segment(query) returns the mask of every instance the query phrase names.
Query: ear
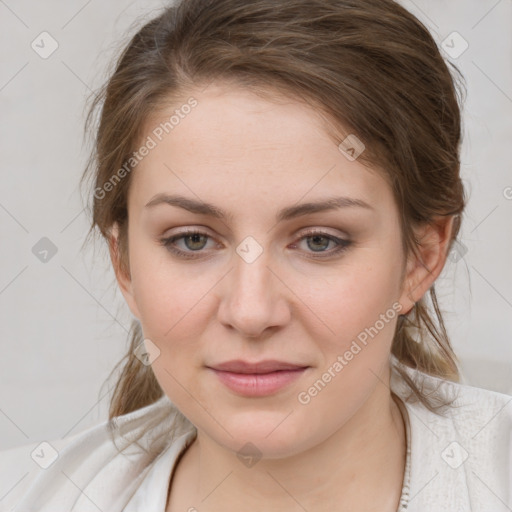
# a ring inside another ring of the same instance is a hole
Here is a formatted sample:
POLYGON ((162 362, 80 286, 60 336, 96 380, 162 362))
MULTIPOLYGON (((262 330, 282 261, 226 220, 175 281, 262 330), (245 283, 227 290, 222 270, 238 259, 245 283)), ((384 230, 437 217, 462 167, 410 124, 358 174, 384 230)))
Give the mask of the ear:
MULTIPOLYGON (((110 232, 109 241, 109 252, 118 285, 133 315, 140 320, 140 314, 135 299, 132 280, 129 272, 121 266, 121 254, 119 244, 119 227, 117 223, 114 223, 110 232)), ((125 262, 126 265, 129 262, 125 262)))
POLYGON ((399 300, 403 307, 402 314, 407 314, 432 286, 444 267, 447 256, 452 233, 454 216, 435 217, 429 224, 424 224, 415 231, 418 244, 418 256, 411 254, 407 262, 407 268, 402 287, 402 294, 399 300))

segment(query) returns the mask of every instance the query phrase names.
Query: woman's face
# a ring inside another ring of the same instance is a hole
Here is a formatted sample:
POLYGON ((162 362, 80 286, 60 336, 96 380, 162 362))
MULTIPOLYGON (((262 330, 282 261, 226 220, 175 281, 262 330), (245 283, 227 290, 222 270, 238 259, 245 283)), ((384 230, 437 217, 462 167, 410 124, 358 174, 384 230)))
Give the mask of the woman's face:
POLYGON ((144 140, 149 136, 156 144, 134 169, 129 197, 129 241, 130 279, 122 282, 122 291, 134 315, 140 320, 148 345, 154 373, 166 394, 200 431, 224 447, 237 451, 249 441, 268 458, 280 457, 300 452, 323 442, 365 407, 375 408, 390 396, 387 386, 390 347, 399 312, 406 313, 412 305, 400 283, 403 262, 398 213, 391 190, 383 178, 341 152, 325 132, 321 118, 310 108, 290 100, 287 104, 272 103, 244 90, 217 84, 194 96, 198 103, 192 108, 175 107, 150 121, 144 140), (288 372, 277 366, 219 371, 220 365, 233 360, 255 363, 272 360, 292 365, 288 372), (179 108, 179 121, 166 134, 161 125, 179 108), (175 198, 167 202, 158 200, 166 195, 175 198), (193 230, 200 235, 182 236, 193 230))

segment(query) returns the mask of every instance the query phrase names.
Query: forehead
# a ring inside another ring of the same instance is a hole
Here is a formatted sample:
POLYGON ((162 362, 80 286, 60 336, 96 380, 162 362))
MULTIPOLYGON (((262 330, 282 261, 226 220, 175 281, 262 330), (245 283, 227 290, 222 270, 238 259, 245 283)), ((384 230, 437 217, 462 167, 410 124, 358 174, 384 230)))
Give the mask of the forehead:
POLYGON ((256 200, 283 203, 297 202, 303 197, 308 200, 330 194, 351 195, 377 206, 392 202, 390 189, 381 174, 356 160, 350 162, 327 133, 324 119, 310 106, 282 95, 278 96, 277 101, 261 97, 246 89, 219 84, 210 86, 204 91, 191 94, 196 103, 193 108, 183 108, 187 101, 176 103, 150 117, 146 123, 143 139, 151 138, 155 145, 135 168, 130 194, 139 207, 153 195, 162 192, 176 192, 192 194, 215 203, 234 200, 235 195, 243 205, 256 200))

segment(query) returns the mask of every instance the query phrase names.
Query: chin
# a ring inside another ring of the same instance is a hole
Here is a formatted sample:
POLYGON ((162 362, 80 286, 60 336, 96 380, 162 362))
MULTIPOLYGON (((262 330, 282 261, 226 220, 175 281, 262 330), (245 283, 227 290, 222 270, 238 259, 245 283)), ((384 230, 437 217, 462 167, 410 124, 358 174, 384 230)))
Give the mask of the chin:
POLYGON ((219 444, 241 456, 245 455, 273 459, 277 459, 292 456, 315 444, 312 439, 303 439, 307 431, 305 419, 292 418, 293 414, 289 414, 292 409, 288 407, 287 411, 264 412, 260 415, 255 411, 245 413, 229 422, 223 424, 225 430, 220 427, 210 436, 219 444))

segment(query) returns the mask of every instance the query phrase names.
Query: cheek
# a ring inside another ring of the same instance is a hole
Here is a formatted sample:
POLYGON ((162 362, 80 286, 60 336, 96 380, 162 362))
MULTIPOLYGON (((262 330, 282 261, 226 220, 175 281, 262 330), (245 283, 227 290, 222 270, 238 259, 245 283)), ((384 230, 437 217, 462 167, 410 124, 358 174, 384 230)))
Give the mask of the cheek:
POLYGON ((320 282, 310 281, 304 282, 301 287, 301 295, 305 297, 304 302, 325 325, 326 339, 333 339, 334 348, 343 348, 339 345, 345 345, 366 329, 374 325, 383 315, 387 315, 385 327, 378 323, 379 330, 388 331, 389 320, 396 316, 397 301, 399 297, 399 269, 392 259, 386 260, 381 253, 372 256, 368 250, 366 258, 360 257, 357 263, 345 265, 332 272, 320 282))
POLYGON ((208 401, 202 388, 194 382, 194 378, 202 363, 201 343, 206 327, 206 323, 212 312, 208 305, 208 292, 213 285, 206 276, 202 279, 193 279, 184 270, 178 271, 166 261, 159 262, 156 258, 152 261, 146 259, 140 262, 139 272, 134 274, 134 291, 140 313, 140 319, 145 339, 149 338, 159 350, 159 355, 151 365, 156 378, 165 392, 181 411, 189 411, 191 404, 190 392, 201 403, 208 401))
POLYGON ((168 272, 157 272, 154 268, 147 271, 139 282, 135 291, 142 324, 145 336, 151 339, 158 345, 163 345, 162 349, 178 351, 191 346, 199 340, 204 328, 204 321, 210 313, 205 309, 208 305, 208 292, 213 285, 203 281, 199 282, 168 272))
POLYGON ((130 248, 130 263, 134 298, 140 313, 142 325, 146 327, 144 334, 148 337, 154 336, 157 340, 165 337, 166 333, 173 332, 183 324, 187 323, 194 314, 194 307, 199 301, 205 287, 204 279, 194 279, 192 273, 186 268, 173 262, 166 249, 155 242, 141 236, 138 242, 130 248))
MULTIPOLYGON (((335 279, 331 279, 328 293, 319 288, 312 288, 310 296, 311 304, 315 304, 319 316, 330 330, 316 326, 316 334, 320 328, 325 335, 315 336, 314 326, 309 333, 322 355, 321 362, 315 372, 301 388, 297 397, 300 412, 310 418, 325 418, 325 410, 331 410, 333 404, 340 404, 339 408, 332 411, 332 424, 343 424, 369 396, 382 379, 382 372, 387 364, 400 307, 397 301, 397 291, 398 275, 383 263, 373 266, 354 268, 335 279)), ((331 428, 315 420, 310 426, 313 431, 331 428)))

